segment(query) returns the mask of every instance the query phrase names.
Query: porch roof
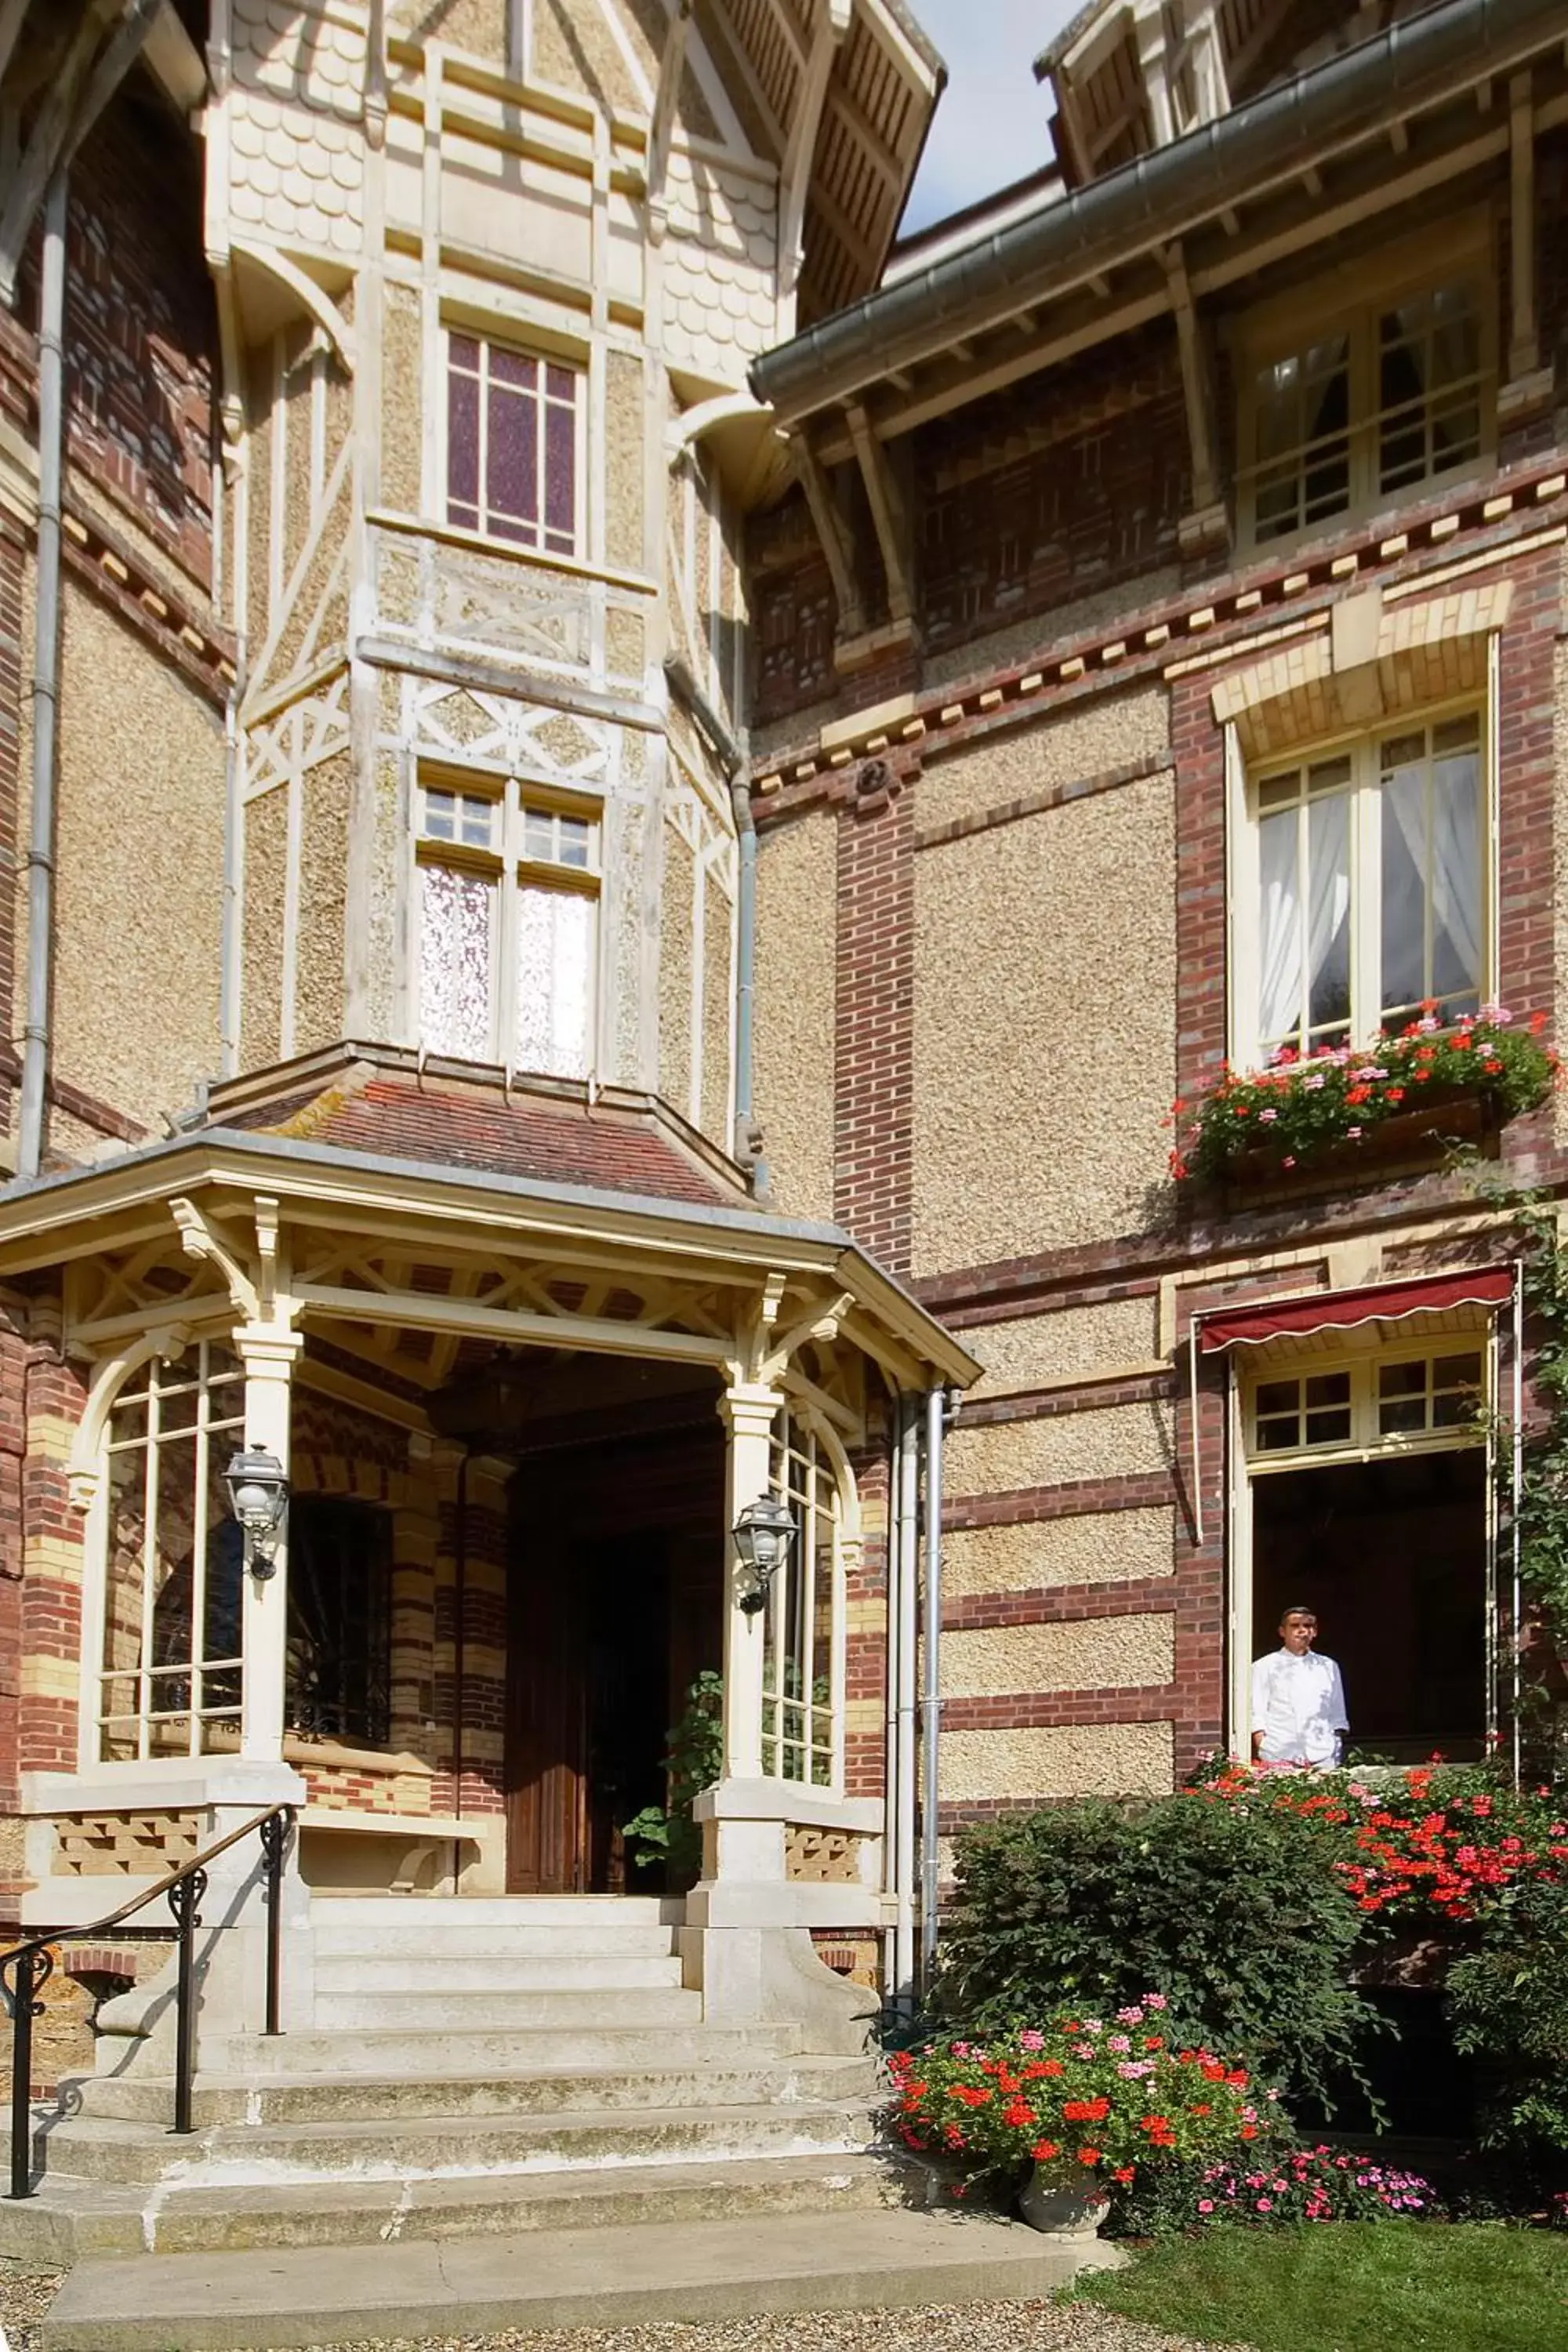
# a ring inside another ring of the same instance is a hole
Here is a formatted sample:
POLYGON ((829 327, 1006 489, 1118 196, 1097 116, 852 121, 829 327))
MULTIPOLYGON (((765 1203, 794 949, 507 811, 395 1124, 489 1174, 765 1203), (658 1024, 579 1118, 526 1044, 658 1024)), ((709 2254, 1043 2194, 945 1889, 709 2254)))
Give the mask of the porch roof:
MULTIPOLYGON (((542 1249, 594 1241, 700 1276, 720 1265, 765 1280, 774 1273, 826 1286, 849 1301, 844 1334, 879 1359, 934 1384, 967 1387, 980 1375, 980 1363, 902 1286, 837 1225, 787 1218, 752 1207, 654 1196, 356 1150, 320 1140, 239 1129, 206 1127, 126 1151, 109 1161, 12 1183, 0 1192, 0 1280, 43 1270, 143 1237, 178 1198, 270 1196, 287 1222, 331 1230, 338 1212, 449 1233, 473 1249, 477 1227, 494 1234, 497 1242, 542 1249)), ((571 1345, 571 1318, 563 1318, 557 1345, 571 1345)))

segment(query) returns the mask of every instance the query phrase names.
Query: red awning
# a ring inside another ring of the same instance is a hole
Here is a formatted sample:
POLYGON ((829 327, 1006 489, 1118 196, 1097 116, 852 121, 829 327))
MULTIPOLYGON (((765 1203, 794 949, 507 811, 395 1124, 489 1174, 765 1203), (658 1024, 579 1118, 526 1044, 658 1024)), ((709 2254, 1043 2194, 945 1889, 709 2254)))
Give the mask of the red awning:
POLYGON ((1473 1305, 1494 1307, 1512 1297, 1513 1276, 1510 1270, 1495 1268, 1447 1274, 1284 1299, 1265 1299, 1201 1316, 1197 1323, 1201 1352, 1216 1352, 1237 1346, 1255 1346, 1276 1338, 1358 1328, 1370 1322, 1394 1320, 1473 1305))

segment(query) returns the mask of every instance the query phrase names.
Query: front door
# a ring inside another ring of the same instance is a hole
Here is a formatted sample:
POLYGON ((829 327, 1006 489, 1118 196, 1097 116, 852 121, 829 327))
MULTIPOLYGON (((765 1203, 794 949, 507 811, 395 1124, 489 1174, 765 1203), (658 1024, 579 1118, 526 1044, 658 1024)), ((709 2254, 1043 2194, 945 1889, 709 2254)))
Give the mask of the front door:
POLYGON ((512 1893, 581 1893, 587 1886, 589 1695, 587 1595, 557 1514, 547 1507, 517 1511, 517 1517, 531 1527, 525 1558, 513 1557, 509 1580, 506 1756, 508 1888, 512 1893))
POLYGON ((662 1805, 668 1727, 682 1715, 690 1679, 721 1658, 723 1446, 716 1415, 621 1442, 542 1452, 521 1466, 512 1486, 507 1624, 506 1791, 509 1891, 531 1894, 617 1893, 658 1888, 623 1838, 624 1824, 646 1807, 662 1805))

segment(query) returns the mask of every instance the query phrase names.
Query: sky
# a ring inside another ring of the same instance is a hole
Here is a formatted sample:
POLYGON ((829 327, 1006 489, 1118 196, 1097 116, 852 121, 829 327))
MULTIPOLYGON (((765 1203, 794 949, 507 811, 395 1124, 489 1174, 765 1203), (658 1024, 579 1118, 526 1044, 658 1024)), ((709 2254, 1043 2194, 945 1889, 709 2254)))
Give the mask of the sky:
POLYGON ((1031 61, 1075 11, 1076 0, 910 0, 914 13, 946 61, 949 75, 901 227, 906 235, 1039 167, 1049 160, 1050 90, 1035 83, 1031 61))

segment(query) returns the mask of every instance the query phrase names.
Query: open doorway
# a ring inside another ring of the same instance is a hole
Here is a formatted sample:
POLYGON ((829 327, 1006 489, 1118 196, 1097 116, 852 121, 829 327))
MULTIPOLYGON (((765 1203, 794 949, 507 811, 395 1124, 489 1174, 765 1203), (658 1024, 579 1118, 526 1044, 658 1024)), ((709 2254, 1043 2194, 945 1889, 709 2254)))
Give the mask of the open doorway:
MULTIPOLYGON (((601 1424, 631 1422, 621 1433, 580 1438, 564 1428, 526 1454, 511 1485, 508 1574, 506 1769, 509 1890, 520 1893, 664 1892, 662 1872, 638 1866, 623 1836, 625 1823, 646 1806, 664 1804, 666 1740, 699 1674, 721 1665, 725 1445, 710 1390, 679 1391, 634 1415, 601 1414, 601 1424)), ((543 1424, 530 1434, 544 1441, 553 1433, 543 1424)))
POLYGON ((1252 1489, 1252 1656, 1277 1647, 1281 1612, 1297 1602, 1314 1609, 1320 1622, 1319 1647, 1342 1665, 1351 1727, 1346 1748, 1397 1762, 1421 1761, 1436 1752, 1455 1760, 1476 1759, 1485 1751, 1489 1697, 1487 1455, 1483 1446, 1311 1465, 1254 1478, 1252 1489))

